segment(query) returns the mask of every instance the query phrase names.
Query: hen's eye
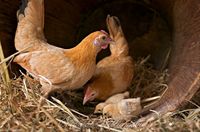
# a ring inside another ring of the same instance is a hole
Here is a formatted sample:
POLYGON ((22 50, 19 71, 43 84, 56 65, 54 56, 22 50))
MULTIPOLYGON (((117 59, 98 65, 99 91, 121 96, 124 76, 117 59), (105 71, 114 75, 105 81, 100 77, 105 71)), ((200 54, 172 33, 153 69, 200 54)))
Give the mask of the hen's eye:
POLYGON ((104 36, 101 38, 104 40, 107 38, 104 36))

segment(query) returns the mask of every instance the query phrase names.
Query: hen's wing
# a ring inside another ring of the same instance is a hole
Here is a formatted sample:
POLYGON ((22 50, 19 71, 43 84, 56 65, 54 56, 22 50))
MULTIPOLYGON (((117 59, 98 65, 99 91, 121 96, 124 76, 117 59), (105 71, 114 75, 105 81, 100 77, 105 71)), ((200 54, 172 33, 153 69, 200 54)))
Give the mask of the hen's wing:
POLYGON ((21 54, 20 55, 16 57, 14 61, 21 65, 24 68, 29 72, 35 75, 39 78, 42 78, 49 81, 53 84, 57 84, 66 82, 72 80, 75 73, 74 70, 75 69, 70 59, 65 56, 64 51, 60 50, 61 51, 55 50, 51 50, 49 51, 37 51, 21 54))

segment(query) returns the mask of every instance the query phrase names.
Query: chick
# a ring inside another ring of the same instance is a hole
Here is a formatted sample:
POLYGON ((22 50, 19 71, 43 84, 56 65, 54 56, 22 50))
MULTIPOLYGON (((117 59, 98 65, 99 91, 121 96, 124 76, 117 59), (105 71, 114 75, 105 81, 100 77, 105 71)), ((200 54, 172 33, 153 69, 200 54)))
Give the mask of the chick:
POLYGON ((108 105, 108 104, 104 102, 100 102, 102 103, 97 104, 94 111, 95 114, 102 113, 103 112, 103 108, 108 105))
POLYGON ((123 99, 128 98, 129 97, 129 93, 127 90, 126 92, 117 94, 110 97, 104 102, 100 103, 97 105, 96 105, 94 113, 102 113, 104 107, 108 105, 108 104, 117 103, 123 99))
POLYGON ((116 120, 129 120, 133 117, 137 115, 141 112, 142 108, 141 105, 140 98, 131 98, 127 99, 124 99, 117 103, 114 103, 106 105, 103 109, 103 115, 110 117, 116 120))

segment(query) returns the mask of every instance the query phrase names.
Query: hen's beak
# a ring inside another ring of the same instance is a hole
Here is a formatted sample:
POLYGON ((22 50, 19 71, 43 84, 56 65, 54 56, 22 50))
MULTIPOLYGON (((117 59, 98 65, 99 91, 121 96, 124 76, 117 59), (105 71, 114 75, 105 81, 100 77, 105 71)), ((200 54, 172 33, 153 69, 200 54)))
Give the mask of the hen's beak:
POLYGON ((115 41, 109 37, 107 38, 107 42, 111 44, 115 44, 115 41))
POLYGON ((83 104, 84 105, 91 99, 89 97, 85 96, 84 95, 83 104))

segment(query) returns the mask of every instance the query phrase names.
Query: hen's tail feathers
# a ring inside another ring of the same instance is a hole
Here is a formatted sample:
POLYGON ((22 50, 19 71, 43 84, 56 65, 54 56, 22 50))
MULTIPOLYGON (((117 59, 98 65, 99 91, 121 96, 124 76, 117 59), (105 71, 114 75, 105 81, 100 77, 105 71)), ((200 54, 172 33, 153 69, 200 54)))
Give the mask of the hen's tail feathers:
POLYGON ((28 1, 29 0, 21 0, 21 3, 20 8, 17 13, 17 19, 19 15, 22 14, 24 15, 25 8, 27 7, 28 1))
POLYGON ((112 16, 108 15, 106 19, 107 28, 108 28, 110 35, 110 37, 117 43, 114 45, 110 45, 110 49, 112 54, 119 55, 126 55, 124 56, 128 55, 128 43, 125 37, 121 26, 120 21, 117 16, 112 16))
POLYGON ((20 9, 17 12, 17 17, 20 22, 21 18, 20 20, 21 16, 22 15, 24 19, 27 19, 24 21, 28 21, 31 22, 39 27, 43 29, 44 25, 44 0, 22 0, 21 3, 20 9))
POLYGON ((107 28, 108 28, 110 35, 114 40, 115 35, 116 37, 118 33, 123 34, 123 32, 121 26, 120 21, 116 16, 112 16, 108 15, 106 19, 107 28))
MULTIPOLYGON (((43 31, 44 27, 44 0, 22 0, 22 3, 20 8, 17 13, 18 23, 17 29, 15 37, 15 47, 17 50, 21 50, 25 48, 31 44, 28 44, 36 40, 42 40, 46 41, 43 31)), ((35 43, 32 45, 37 46, 39 45, 35 43)))

